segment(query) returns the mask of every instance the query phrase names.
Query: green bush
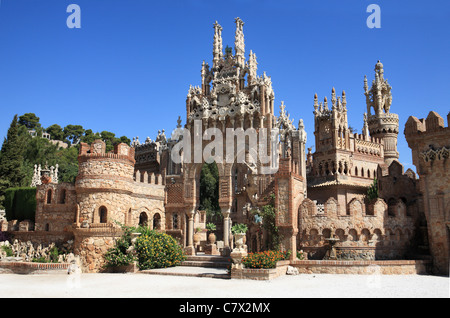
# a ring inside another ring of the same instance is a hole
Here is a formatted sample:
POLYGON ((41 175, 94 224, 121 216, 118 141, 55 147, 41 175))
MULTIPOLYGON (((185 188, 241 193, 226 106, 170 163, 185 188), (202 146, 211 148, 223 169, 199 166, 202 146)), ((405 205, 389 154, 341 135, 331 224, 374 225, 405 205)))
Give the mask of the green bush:
POLYGON ((134 255, 130 253, 127 253, 127 249, 131 246, 131 233, 135 232, 135 229, 131 227, 121 226, 124 233, 116 242, 115 246, 107 251, 104 256, 105 262, 105 268, 112 267, 116 267, 124 265, 130 265, 135 259, 134 255))
POLYGON ((30 220, 35 221, 36 203, 36 188, 26 187, 20 188, 10 188, 5 191, 5 201, 4 201, 6 217, 8 221, 13 220, 23 221, 24 220, 30 220))
POLYGON ((139 268, 142 270, 147 269, 172 267, 180 264, 185 258, 182 248, 172 236, 152 230, 141 231, 142 234, 137 238, 135 246, 137 255, 139 268))

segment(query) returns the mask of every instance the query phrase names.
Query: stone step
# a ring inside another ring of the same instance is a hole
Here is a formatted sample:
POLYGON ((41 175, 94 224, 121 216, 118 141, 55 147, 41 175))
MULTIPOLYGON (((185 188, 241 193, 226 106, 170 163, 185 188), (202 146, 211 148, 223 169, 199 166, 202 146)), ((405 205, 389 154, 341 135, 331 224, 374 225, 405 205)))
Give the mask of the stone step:
POLYGON ((227 268, 231 263, 230 258, 226 257, 211 255, 205 255, 199 254, 201 255, 193 255, 187 256, 185 261, 182 262, 182 266, 200 267, 215 268, 227 268))

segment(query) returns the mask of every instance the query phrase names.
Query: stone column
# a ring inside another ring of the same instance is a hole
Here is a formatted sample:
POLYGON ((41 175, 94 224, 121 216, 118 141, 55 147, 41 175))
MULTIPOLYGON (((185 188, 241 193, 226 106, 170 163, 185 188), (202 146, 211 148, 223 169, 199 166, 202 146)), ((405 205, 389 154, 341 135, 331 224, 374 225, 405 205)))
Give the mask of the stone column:
POLYGON ((223 236, 224 244, 223 253, 222 251, 223 256, 227 256, 229 255, 231 250, 229 242, 230 242, 230 220, 231 222, 230 215, 230 208, 228 207, 226 208, 222 208, 223 220, 224 220, 223 227, 223 236))
POLYGON ((185 249, 186 254, 189 255, 195 255, 195 250, 193 242, 194 228, 194 218, 195 210, 193 207, 191 210, 187 212, 188 220, 188 227, 187 236, 188 234, 187 241, 187 246, 185 249))

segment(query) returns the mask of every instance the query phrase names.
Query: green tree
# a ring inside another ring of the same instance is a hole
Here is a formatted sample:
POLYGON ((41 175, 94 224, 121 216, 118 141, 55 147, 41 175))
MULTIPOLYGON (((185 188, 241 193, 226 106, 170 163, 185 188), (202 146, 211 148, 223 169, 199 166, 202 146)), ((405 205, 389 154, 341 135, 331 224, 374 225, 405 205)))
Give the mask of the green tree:
POLYGON ((370 203, 371 202, 378 198, 379 194, 378 193, 378 183, 376 178, 374 178, 372 185, 368 188, 367 193, 367 197, 370 203))
POLYGON ((72 124, 65 126, 63 131, 64 133, 64 138, 65 138, 73 144, 77 144, 80 140, 80 138, 84 135, 85 131, 83 127, 80 125, 70 125, 72 124))
POLYGON ((18 116, 15 115, 7 132, 7 136, 4 141, 0 153, 0 199, 3 202, 5 190, 10 187, 18 187, 23 185, 25 174, 23 168, 23 151, 24 147, 23 140, 19 134, 20 131, 18 123, 18 116))
POLYGON ((19 117, 18 123, 25 126, 29 129, 33 129, 40 128, 41 126, 41 124, 39 122, 40 118, 38 117, 33 113, 25 113, 25 114, 19 117))
POLYGON ((50 134, 51 138, 51 139, 56 140, 64 141, 64 134, 63 130, 61 126, 57 124, 53 124, 46 129, 46 132, 50 134))
POLYGON ((91 144, 94 140, 99 139, 101 139, 101 135, 98 132, 94 134, 92 130, 91 129, 87 129, 86 131, 85 129, 85 133, 83 137, 81 137, 81 141, 85 143, 91 144))
POLYGON ((215 162, 209 164, 205 163, 202 168, 200 178, 200 209, 206 211, 208 217, 212 218, 221 216, 219 202, 219 177, 217 165, 215 162))

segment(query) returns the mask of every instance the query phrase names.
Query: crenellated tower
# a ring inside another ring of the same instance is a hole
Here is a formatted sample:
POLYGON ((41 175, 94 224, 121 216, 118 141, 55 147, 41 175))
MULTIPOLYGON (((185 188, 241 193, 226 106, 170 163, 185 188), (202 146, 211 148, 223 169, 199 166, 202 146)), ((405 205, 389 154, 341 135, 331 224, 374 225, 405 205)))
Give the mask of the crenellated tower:
POLYGON ((385 162, 388 166, 394 160, 399 159, 399 154, 397 150, 397 140, 399 129, 399 119, 397 114, 390 113, 390 109, 392 102, 392 95, 391 90, 392 88, 384 77, 384 70, 383 65, 379 60, 375 66, 375 78, 370 89, 368 85, 367 78, 366 76, 364 80, 364 88, 366 99, 368 128, 371 136, 374 137, 383 139, 384 143, 384 156, 385 162), (374 114, 370 113, 373 108, 374 114))

